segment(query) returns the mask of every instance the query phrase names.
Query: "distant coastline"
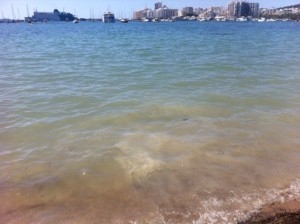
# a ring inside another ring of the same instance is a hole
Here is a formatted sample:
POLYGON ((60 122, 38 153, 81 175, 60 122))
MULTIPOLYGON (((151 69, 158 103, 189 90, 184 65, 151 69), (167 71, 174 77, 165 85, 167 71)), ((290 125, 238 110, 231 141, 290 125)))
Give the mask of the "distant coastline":
MULTIPOLYGON (((126 22, 155 22, 153 23, 160 22, 192 22, 190 21, 199 22, 299 22, 299 20, 287 19, 289 18, 276 19, 268 18, 270 19, 264 18, 265 17, 259 19, 255 18, 248 18, 240 17, 242 18, 228 19, 223 17, 207 18, 188 17, 190 16, 186 17, 179 17, 168 19, 129 19, 125 18, 126 22)), ((56 22, 70 22, 76 19, 83 22, 103 22, 102 18, 93 19, 89 18, 82 18, 72 17, 68 16, 70 17, 65 17, 64 20, 54 20, 46 18, 42 19, 35 19, 30 17, 26 17, 25 20, 0 19, 0 24, 3 23, 35 23, 56 22)), ((116 18, 115 21, 123 23, 124 18, 116 18)))
MULTIPOLYGON (((243 1, 238 2, 230 1, 227 7, 217 6, 207 8, 193 7, 185 7, 181 9, 173 9, 169 8, 161 2, 154 3, 154 9, 146 8, 133 12, 132 17, 123 17, 123 14, 115 15, 116 21, 141 21, 145 22, 176 21, 189 21, 193 20, 206 21, 300 21, 300 4, 293 5, 276 8, 260 8, 259 3, 254 3, 243 1)), ((42 12, 35 10, 32 16, 29 15, 28 5, 27 8, 27 17, 21 19, 19 15, 17 19, 12 5, 12 18, 5 18, 2 12, 2 19, 0 19, 0 23, 38 22, 59 21, 66 21, 66 22, 75 20, 86 21, 102 21, 102 14, 97 19, 91 11, 89 18, 77 16, 63 10, 61 13, 57 8, 52 12, 42 12)))

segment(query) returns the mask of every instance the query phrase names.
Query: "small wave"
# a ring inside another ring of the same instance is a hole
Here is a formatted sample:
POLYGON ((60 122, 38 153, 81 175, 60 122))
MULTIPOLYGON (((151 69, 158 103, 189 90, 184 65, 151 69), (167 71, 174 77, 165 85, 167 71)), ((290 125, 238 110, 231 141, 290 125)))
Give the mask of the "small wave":
POLYGON ((204 208, 202 212, 199 213, 199 218, 194 222, 195 224, 214 223, 222 223, 226 224, 231 223, 233 224, 246 219, 252 214, 257 212, 262 206, 276 202, 281 202, 281 203, 293 200, 300 200, 300 179, 297 179, 291 183, 289 187, 282 189, 265 189, 260 192, 252 193, 245 193, 241 192, 232 194, 230 197, 223 199, 212 197, 200 202, 204 208))

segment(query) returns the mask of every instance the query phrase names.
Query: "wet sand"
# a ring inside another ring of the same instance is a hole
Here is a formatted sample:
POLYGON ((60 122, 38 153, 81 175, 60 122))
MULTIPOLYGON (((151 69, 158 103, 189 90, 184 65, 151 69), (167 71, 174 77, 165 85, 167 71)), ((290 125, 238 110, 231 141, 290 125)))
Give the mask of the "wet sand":
POLYGON ((263 206, 259 211, 252 214, 247 220, 239 222, 239 224, 299 224, 300 222, 300 200, 299 198, 294 200, 282 203, 283 202, 278 202, 263 206))

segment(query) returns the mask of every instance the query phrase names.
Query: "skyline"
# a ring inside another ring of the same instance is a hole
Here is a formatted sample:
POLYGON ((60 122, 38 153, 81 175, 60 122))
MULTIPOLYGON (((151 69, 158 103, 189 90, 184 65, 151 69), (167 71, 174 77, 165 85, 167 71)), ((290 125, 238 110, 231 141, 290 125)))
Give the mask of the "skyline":
MULTIPOLYGON (((0 2, 1 14, 1 18, 22 19, 27 16, 27 7, 28 5, 29 16, 33 15, 34 10, 41 12, 53 12, 54 9, 61 11, 69 12, 81 18, 98 18, 102 16, 103 12, 108 11, 112 11, 118 17, 124 17, 131 18, 134 11, 144 9, 145 7, 153 9, 155 3, 159 1, 155 0, 136 1, 129 4, 123 0, 100 1, 94 0, 73 0, 72 2, 69 0, 49 0, 45 1, 37 0, 1 0, 0 2), (15 15, 13 17, 13 10, 15 15)), ((226 7, 229 0, 184 0, 178 1, 166 0, 162 3, 170 8, 181 9, 186 6, 206 8, 213 6, 221 6, 226 7)), ((288 0, 284 1, 280 0, 273 0, 272 2, 269 0, 248 1, 251 2, 256 2, 260 4, 260 8, 269 8, 287 6, 300 3, 299 0, 288 0)))

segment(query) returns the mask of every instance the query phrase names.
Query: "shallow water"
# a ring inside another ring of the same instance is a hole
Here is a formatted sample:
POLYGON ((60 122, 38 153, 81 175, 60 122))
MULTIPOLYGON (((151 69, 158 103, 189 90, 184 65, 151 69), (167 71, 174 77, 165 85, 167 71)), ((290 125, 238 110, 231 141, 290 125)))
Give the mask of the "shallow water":
POLYGON ((300 196, 300 83, 299 68, 300 24, 291 22, 283 23, 234 23, 198 22, 106 24, 82 22, 78 24, 67 23, 25 24, 0 24, 0 198, 0 218, 6 223, 135 223, 236 223, 264 204, 277 200, 287 200, 300 196))

